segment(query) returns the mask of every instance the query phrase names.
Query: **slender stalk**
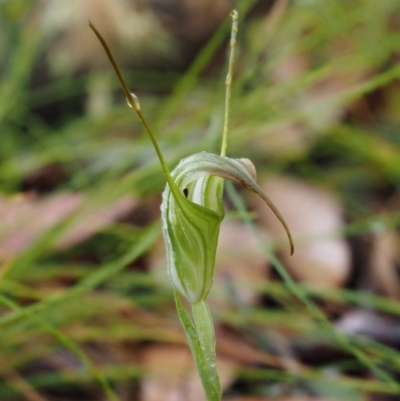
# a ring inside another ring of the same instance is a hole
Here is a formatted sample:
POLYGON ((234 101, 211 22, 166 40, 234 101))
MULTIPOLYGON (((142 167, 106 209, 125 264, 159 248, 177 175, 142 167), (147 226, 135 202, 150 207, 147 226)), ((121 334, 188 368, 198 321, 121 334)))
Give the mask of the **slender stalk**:
POLYGON ((192 312, 197 333, 204 359, 205 368, 214 387, 216 393, 221 394, 221 387, 216 367, 216 343, 213 323, 211 314, 208 306, 204 300, 192 305, 192 312))
POLYGON ((167 180, 173 191, 174 191, 176 186, 166 163, 158 144, 152 131, 140 109, 140 104, 139 100, 135 94, 131 93, 124 79, 116 61, 107 43, 103 37, 92 22, 89 20, 88 22, 89 26, 98 38, 104 49, 114 69, 126 98, 129 107, 135 111, 149 136, 152 143, 154 147, 167 180))
MULTIPOLYGON (((203 386, 207 401, 221 401, 221 388, 219 382, 218 376, 215 376, 216 372, 214 363, 214 373, 212 367, 209 366, 207 360, 207 355, 205 355, 203 344, 200 342, 205 340, 206 335, 203 331, 204 327, 201 328, 195 327, 180 298, 178 291, 176 289, 174 292, 177 311, 187 339, 190 348, 197 367, 198 372, 203 386)), ((200 326, 207 325, 209 323, 200 323, 200 320, 204 320, 200 316, 205 310, 204 308, 205 302, 193 313, 197 315, 197 320, 200 326)), ((214 332, 211 320, 211 332, 214 338, 214 332)), ((210 321, 211 315, 207 312, 209 319, 207 317, 206 320, 210 321)), ((215 348, 215 340, 213 343, 215 348)))
POLYGON ((225 83, 226 83, 225 107, 224 122, 222 141, 221 150, 221 156, 226 157, 227 139, 229 125, 230 104, 231 94, 231 88, 233 76, 233 67, 235 58, 236 42, 237 35, 238 31, 238 13, 235 9, 231 13, 232 21, 232 25, 230 43, 230 53, 229 60, 228 71, 225 83))

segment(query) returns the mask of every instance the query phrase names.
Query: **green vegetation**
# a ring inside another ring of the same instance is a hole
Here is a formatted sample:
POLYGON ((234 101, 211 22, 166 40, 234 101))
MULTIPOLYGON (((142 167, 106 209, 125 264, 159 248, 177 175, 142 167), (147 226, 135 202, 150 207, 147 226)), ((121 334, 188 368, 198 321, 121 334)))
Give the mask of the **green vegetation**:
MULTIPOLYGON (((123 399, 124 391, 134 395, 148 374, 142 356, 149 344, 185 345, 174 307, 173 291, 157 272, 166 265, 156 259, 161 236, 158 205, 165 181, 148 137, 126 107, 110 69, 96 70, 97 60, 82 72, 52 73, 44 68, 57 43, 35 19, 35 5, 23 0, 0 4, 0 139, 0 218, 0 275, 0 400, 53 400, 58 396, 76 400, 123 399)), ((363 246, 354 248, 353 274, 341 288, 325 290, 301 284, 289 276, 276 255, 282 243, 260 241, 260 247, 282 278, 253 284, 250 292, 264 296, 264 301, 243 307, 233 294, 228 307, 211 309, 220 334, 224 327, 270 360, 235 361, 236 371, 227 390, 229 395, 289 396, 316 395, 322 399, 363 400, 376 393, 384 397, 398 397, 400 357, 395 345, 369 337, 349 336, 334 327, 334 317, 359 306, 398 322, 400 294, 361 286, 359 277, 370 256, 367 239, 385 233, 393 234, 399 245, 400 129, 400 33, 400 7, 397 0, 299 1, 279 1, 268 15, 252 11, 255 1, 240 1, 242 21, 232 96, 229 157, 249 157, 261 176, 290 174, 312 185, 328 189, 339 197, 347 222, 340 235, 363 246), (337 351, 340 356, 316 362, 300 358, 301 350, 318 346, 337 351)), ((218 153, 223 126, 225 65, 219 65, 216 54, 225 54, 230 25, 228 19, 198 54, 184 74, 152 68, 124 68, 129 88, 139 91, 141 109, 150 122, 171 171, 180 159, 201 151, 218 153)), ((246 198, 228 185, 229 220, 253 217, 242 212, 246 198)), ((260 224, 250 220, 250 231, 260 240, 260 224)), ((86 43, 77 37, 76 47, 86 43)))

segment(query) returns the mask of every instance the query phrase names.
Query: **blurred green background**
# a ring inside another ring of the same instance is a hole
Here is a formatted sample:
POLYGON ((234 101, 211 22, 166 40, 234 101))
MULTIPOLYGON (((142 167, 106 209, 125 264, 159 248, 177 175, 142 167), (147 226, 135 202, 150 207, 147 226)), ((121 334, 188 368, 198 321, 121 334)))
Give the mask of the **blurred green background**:
POLYGON ((400 366, 400 239, 400 4, 398 0, 238 0, 69 0, 4 0, 0 5, 0 400, 58 401, 125 400, 201 400, 203 396, 173 305, 171 286, 166 276, 159 218, 160 195, 165 182, 154 151, 136 116, 128 108, 104 52, 86 24, 90 18, 107 39, 157 138, 171 169, 182 158, 198 151, 219 152, 222 128, 230 9, 237 6, 241 17, 232 96, 228 156, 250 158, 257 169, 259 181, 286 218, 295 236, 296 256, 288 258, 284 236, 264 207, 248 194, 231 190, 226 195, 227 219, 222 228, 215 287, 210 295, 216 326, 219 359, 225 400, 397 400, 400 396, 399 372, 400 366), (246 203, 250 230, 243 221, 236 205, 246 203), (284 276, 282 263, 292 278, 284 276))

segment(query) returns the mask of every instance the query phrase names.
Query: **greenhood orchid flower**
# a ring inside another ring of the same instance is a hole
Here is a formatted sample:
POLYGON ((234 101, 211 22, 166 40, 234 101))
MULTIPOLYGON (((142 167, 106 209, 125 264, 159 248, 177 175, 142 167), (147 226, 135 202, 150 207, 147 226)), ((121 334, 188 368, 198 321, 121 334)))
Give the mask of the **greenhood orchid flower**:
POLYGON ((219 401, 221 397, 221 389, 216 368, 215 337, 211 314, 205 301, 213 283, 215 268, 215 259, 220 225, 224 217, 225 212, 222 200, 224 178, 246 188, 260 196, 276 215, 285 229, 289 240, 291 254, 294 248, 291 234, 284 219, 272 202, 264 193, 257 183, 254 165, 247 159, 234 159, 226 157, 230 93, 238 20, 238 12, 232 11, 231 52, 226 83, 225 118, 221 155, 204 152, 194 154, 183 159, 174 170, 170 173, 157 142, 140 109, 139 99, 129 91, 116 62, 106 42, 91 22, 89 24, 103 46, 113 66, 127 99, 127 103, 137 114, 148 134, 157 154, 167 182, 164 192, 161 206, 162 218, 162 228, 166 251, 168 272, 175 288, 175 298, 177 310, 192 352, 208 401, 219 401), (193 321, 187 312, 179 296, 183 296, 191 303, 193 321))
POLYGON ((227 179, 235 183, 243 186, 257 194, 267 203, 283 224, 290 238, 290 233, 284 220, 276 208, 256 182, 255 169, 249 159, 232 159, 205 152, 200 152, 183 159, 171 174, 175 184, 174 187, 167 185, 163 194, 162 211, 163 233, 167 255, 168 271, 175 288, 192 303, 206 299, 213 282, 217 244, 220 224, 224 217, 224 207, 222 201, 222 191, 223 179, 227 179))

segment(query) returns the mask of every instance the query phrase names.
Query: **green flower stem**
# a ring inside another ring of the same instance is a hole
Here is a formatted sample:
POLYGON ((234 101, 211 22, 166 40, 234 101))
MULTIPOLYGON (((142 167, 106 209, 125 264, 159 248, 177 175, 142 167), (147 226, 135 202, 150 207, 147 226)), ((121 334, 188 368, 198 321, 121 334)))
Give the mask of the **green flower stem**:
POLYGON ((205 366, 209 376, 214 385, 216 392, 221 393, 221 387, 216 367, 216 345, 214 327, 211 314, 208 306, 204 300, 192 305, 192 312, 201 348, 204 356, 205 366))
POLYGON ((169 184, 174 195, 179 197, 180 193, 175 184, 155 137, 152 131, 140 109, 140 102, 136 95, 131 93, 124 79, 116 61, 107 43, 93 23, 89 19, 88 24, 99 40, 105 51, 113 67, 125 95, 129 107, 136 112, 150 139, 156 152, 168 184, 169 184))
POLYGON ((232 20, 232 26, 230 44, 230 53, 228 71, 226 79, 226 85, 225 108, 225 112, 224 125, 222 139, 221 152, 221 156, 226 157, 227 140, 229 125, 229 116, 231 92, 231 87, 233 76, 233 68, 235 57, 236 41, 238 30, 238 12, 234 9, 231 14, 232 20))
POLYGON ((195 327, 180 298, 179 292, 174 290, 175 301, 178 314, 182 325, 190 348, 204 389, 207 401, 221 401, 221 389, 216 371, 215 361, 213 367, 207 363, 207 358, 213 352, 215 360, 215 344, 214 331, 209 311, 204 301, 200 301, 203 305, 199 307, 196 313, 196 318, 199 323, 200 329, 195 327), (202 341, 206 341, 210 337, 214 338, 213 342, 204 344, 202 341), (204 306, 207 308, 208 312, 204 312, 204 306), (204 346, 208 351, 202 350, 204 346))

